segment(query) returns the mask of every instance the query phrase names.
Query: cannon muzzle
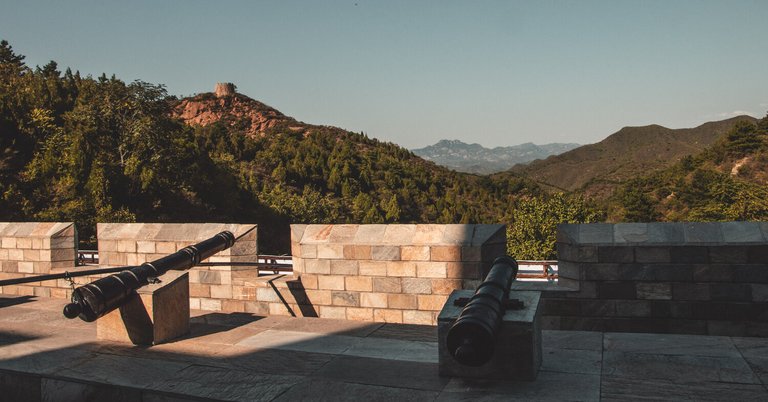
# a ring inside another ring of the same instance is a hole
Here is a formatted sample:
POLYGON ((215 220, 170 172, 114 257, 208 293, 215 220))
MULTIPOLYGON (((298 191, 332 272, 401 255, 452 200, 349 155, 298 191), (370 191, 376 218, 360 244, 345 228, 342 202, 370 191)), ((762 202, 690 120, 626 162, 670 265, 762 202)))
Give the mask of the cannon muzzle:
POLYGON ((121 306, 138 289, 148 284, 151 278, 156 278, 171 270, 184 270, 189 269, 213 255, 232 246, 236 240, 234 235, 228 231, 224 231, 212 237, 194 245, 188 246, 174 253, 153 261, 145 263, 135 267, 130 267, 118 273, 102 278, 73 290, 71 302, 65 306, 63 312, 66 317, 71 319, 79 316, 84 321, 91 322, 121 306))
POLYGON ((472 366, 481 366, 489 361, 493 354, 500 325, 505 311, 511 284, 515 281, 518 269, 518 264, 512 257, 504 256, 496 259, 493 263, 491 270, 464 307, 456 320, 447 333, 447 347, 453 358, 463 365, 472 366))

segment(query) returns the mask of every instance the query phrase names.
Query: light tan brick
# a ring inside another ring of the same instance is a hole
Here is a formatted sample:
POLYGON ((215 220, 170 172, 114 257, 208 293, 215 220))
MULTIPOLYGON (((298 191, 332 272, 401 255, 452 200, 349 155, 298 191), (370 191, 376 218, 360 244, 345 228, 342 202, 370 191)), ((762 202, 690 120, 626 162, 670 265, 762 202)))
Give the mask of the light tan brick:
POLYGON ((447 262, 450 261, 461 261, 461 246, 430 246, 430 260, 433 261, 447 262))
POLYGON ((441 311, 449 295, 418 295, 418 309, 422 310, 441 311))
POLYGON ((408 311, 403 311, 403 323, 408 324, 431 325, 435 325, 435 313, 430 311, 406 310, 408 311))
POLYGON ((31 238, 25 237, 21 237, 16 239, 16 248, 25 249, 32 249, 32 243, 31 238))
POLYGON ((14 237, 3 237, 2 240, 2 248, 8 249, 12 249, 16 248, 17 243, 17 239, 14 237))
POLYGON ((482 261, 482 256, 481 247, 477 246, 465 246, 461 248, 461 261, 468 262, 466 261, 478 262, 482 261))
POLYGON ((275 290, 270 287, 268 288, 256 288, 256 301, 273 302, 279 302, 281 301, 278 295, 275 290))
POLYGON ((221 309, 221 300, 216 299, 204 298, 200 298, 200 309, 202 310, 213 311, 220 311, 221 309))
POLYGON ((330 260, 323 260, 311 259, 304 261, 304 272, 311 274, 330 274, 331 272, 330 260))
POLYGON ((401 259, 405 261, 430 261, 430 248, 427 246, 403 246, 401 249, 401 259))
POLYGON ((387 262, 373 261, 359 261, 359 275, 368 276, 387 276, 387 262))
POLYGON ((98 243, 98 249, 100 253, 107 252, 117 251, 117 241, 115 240, 99 240, 98 243))
POLYGON ((332 305, 332 299, 331 294, 333 293, 329 290, 315 290, 309 289, 305 291, 307 298, 311 304, 316 305, 332 305))
POLYGON ((402 291, 400 278, 394 277, 389 278, 385 278, 374 277, 372 280, 373 290, 374 292, 395 293, 399 293, 402 291))
POLYGON ((417 309, 417 300, 416 295, 398 294, 388 294, 388 307, 396 309, 417 309))
POLYGON ((289 316, 293 315, 292 312, 298 311, 298 306, 289 304, 288 306, 282 303, 268 303, 269 309, 269 314, 272 315, 289 316))
POLYGON ((386 293, 360 293, 360 305, 363 307, 369 307, 384 308, 388 307, 388 298, 386 293))
POLYGON ((8 259, 12 261, 23 261, 24 259, 24 251, 21 249, 8 249, 8 259))
POLYGON ((344 290, 344 285, 345 285, 343 276, 318 275, 318 288, 325 290, 344 290))
POLYGON ((8 260, 8 250, 3 248, 4 249, 0 249, 0 261, 4 260, 8 260))
POLYGON ((330 260, 330 273, 333 275, 358 275, 358 262, 353 260, 330 260))
POLYGON ((345 278, 345 286, 346 290, 355 291, 368 292, 372 291, 372 278, 363 276, 350 276, 345 278))
POLYGON ((222 300, 222 311, 233 312, 245 312, 245 302, 240 300, 222 300))
POLYGON ((317 275, 307 274, 302 274, 299 279, 304 289, 318 289, 318 279, 317 275))
POLYGON ((67 291, 67 289, 63 288, 51 288, 51 293, 50 297, 55 298, 63 299, 68 298, 67 291))
POLYGON ((269 303, 265 302, 255 301, 244 301, 244 307, 245 311, 252 314, 263 315, 269 315, 269 303))
POLYGON ((212 298, 223 299, 231 299, 233 295, 232 289, 232 285, 212 285, 210 288, 211 296, 212 298))
POLYGON ((189 283, 189 293, 191 297, 204 297, 208 298, 211 297, 210 286, 208 285, 196 283, 189 283))
POLYGON ((190 297, 190 309, 197 309, 197 310, 201 309, 201 298, 196 298, 190 297))
POLYGON ((46 287, 41 287, 37 286, 39 287, 34 287, 33 292, 34 290, 34 296, 41 297, 51 297, 51 290, 53 289, 46 287))
POLYGON ((447 268, 445 263, 437 262, 416 262, 417 276, 421 278, 446 278, 447 274, 447 268))
POLYGON ((176 243, 174 242, 156 242, 155 247, 157 253, 164 254, 170 254, 176 252, 176 243))
POLYGON ((363 321, 373 321, 373 308, 348 307, 346 313, 346 319, 350 320, 363 321))
POLYGON ((360 293, 356 292, 338 291, 333 291, 331 295, 332 301, 331 305, 337 306, 356 307, 360 306, 360 293))
POLYGON ((432 293, 432 280, 427 278, 402 278, 401 282, 402 284, 402 292, 412 294, 428 294, 432 293))
POLYGON ((402 310, 382 309, 374 309, 374 321, 378 322, 395 323, 403 323, 403 314, 402 310))
POLYGON ((317 252, 317 246, 315 245, 311 245, 307 244, 305 245, 301 245, 300 248, 300 257, 310 259, 314 259, 318 257, 317 252))
POLYGON ((317 258, 324 259, 344 259, 343 245, 339 244, 317 244, 317 258))
POLYGON ((458 279, 431 279, 432 285, 432 293, 434 294, 449 295, 453 290, 462 289, 462 281, 458 279))
POLYGON ((18 262, 18 272, 23 273, 33 273, 35 272, 34 268, 34 264, 33 262, 25 261, 20 261, 22 262, 18 262))
POLYGON ((338 319, 342 319, 342 320, 346 319, 346 307, 324 306, 319 306, 319 315, 321 318, 338 319))
POLYGON ((344 258, 350 260, 371 260, 371 246, 367 245, 344 245, 344 258))
POLYGON ((153 241, 137 241, 137 252, 139 253, 150 254, 156 253, 156 249, 155 244, 157 244, 153 241))
POLYGON ((118 240, 117 245, 117 251, 123 253, 127 252, 134 253, 136 252, 136 242, 132 240, 118 240))
POLYGON ((406 262, 402 261, 400 262, 391 262, 387 264, 387 276, 400 277, 416 277, 416 262, 406 262))
POLYGON ((32 238, 32 248, 35 249, 42 249, 42 239, 38 238, 32 238))
POLYGON ((371 256, 372 260, 383 261, 397 261, 401 258, 399 246, 371 246, 371 256))

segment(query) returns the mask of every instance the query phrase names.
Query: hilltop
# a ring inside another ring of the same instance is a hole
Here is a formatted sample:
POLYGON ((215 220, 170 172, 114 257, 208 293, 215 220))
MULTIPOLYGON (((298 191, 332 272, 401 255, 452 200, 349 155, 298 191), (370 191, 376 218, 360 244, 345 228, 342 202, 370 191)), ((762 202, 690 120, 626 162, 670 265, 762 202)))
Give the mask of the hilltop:
POLYGON ((757 120, 750 116, 739 116, 725 120, 706 123, 694 128, 671 129, 657 125, 637 127, 625 127, 596 144, 586 145, 567 152, 525 165, 518 165, 511 169, 512 173, 529 178, 551 189, 573 191, 577 190, 598 198, 610 195, 617 184, 652 171, 669 167, 684 157, 697 154, 713 143, 738 122, 753 122, 757 120))
POLYGON ((537 159, 542 159, 552 155, 557 155, 575 148, 579 147, 579 144, 571 143, 555 143, 540 145, 529 143, 514 146, 487 148, 475 143, 467 144, 459 140, 442 140, 437 143, 426 147, 412 150, 413 153, 425 159, 459 172, 482 174, 490 174, 505 171, 517 164, 525 164, 537 159))

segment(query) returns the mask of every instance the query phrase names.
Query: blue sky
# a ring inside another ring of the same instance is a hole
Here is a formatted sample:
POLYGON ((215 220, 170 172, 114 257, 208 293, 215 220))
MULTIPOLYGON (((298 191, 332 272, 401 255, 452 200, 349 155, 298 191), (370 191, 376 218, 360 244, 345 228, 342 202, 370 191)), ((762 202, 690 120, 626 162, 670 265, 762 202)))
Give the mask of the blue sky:
POLYGON ((363 0, 335 1, 18 1, 0 0, 0 33, 30 65, 42 65, 52 60, 88 75, 116 74, 119 78, 165 84, 169 92, 179 96, 211 91, 217 81, 234 82, 240 91, 306 123, 333 125, 412 148, 429 145, 441 139, 457 139, 489 146, 558 142, 596 143, 624 126, 659 124, 672 128, 690 127, 744 113, 763 118, 768 108, 768 0, 692 1, 377 1, 363 0))

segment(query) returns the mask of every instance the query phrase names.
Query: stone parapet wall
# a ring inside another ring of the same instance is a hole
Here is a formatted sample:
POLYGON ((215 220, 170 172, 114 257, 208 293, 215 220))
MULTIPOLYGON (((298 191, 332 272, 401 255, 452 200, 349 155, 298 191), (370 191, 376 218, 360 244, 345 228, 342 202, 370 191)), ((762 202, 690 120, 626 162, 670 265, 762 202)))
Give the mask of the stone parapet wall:
POLYGON ((740 336, 768 336, 768 222, 724 222, 719 223, 655 223, 560 225, 558 233, 559 270, 565 279, 564 287, 567 291, 545 291, 543 301, 544 328, 554 329, 637 332, 678 333, 740 336))
MULTIPOLYGON (((98 247, 101 266, 139 265, 145 262, 154 260, 175 252, 185 247, 214 236, 218 233, 227 230, 240 238, 233 247, 218 253, 207 260, 209 262, 257 262, 257 226, 253 224, 187 223, 98 223, 97 228, 98 247)), ((188 270, 190 286, 190 307, 194 309, 213 310, 226 310, 226 300, 232 299, 232 273, 239 270, 258 272, 254 267, 236 267, 226 266, 199 266, 188 270)), ((170 281, 183 272, 170 271, 162 279, 170 281)))
MULTIPOLYGON (((75 260, 77 237, 74 223, 70 222, 0 222, 0 279, 11 279, 48 274, 55 270, 64 268, 71 269, 75 266, 75 260)), ((8 294, 51 297, 51 288, 57 288, 56 281, 45 283, 34 283, 27 285, 16 285, 0 287, 0 293, 8 294)))
POLYGON ((502 225, 348 225, 292 225, 292 248, 295 282, 288 282, 293 300, 287 303, 292 309, 300 311, 310 305, 317 316, 327 318, 419 324, 435 324, 437 315, 453 289, 474 289, 494 258, 506 254, 506 228, 502 225))

